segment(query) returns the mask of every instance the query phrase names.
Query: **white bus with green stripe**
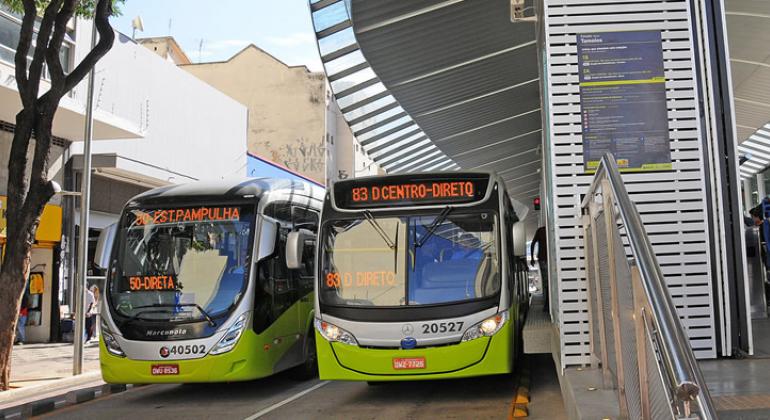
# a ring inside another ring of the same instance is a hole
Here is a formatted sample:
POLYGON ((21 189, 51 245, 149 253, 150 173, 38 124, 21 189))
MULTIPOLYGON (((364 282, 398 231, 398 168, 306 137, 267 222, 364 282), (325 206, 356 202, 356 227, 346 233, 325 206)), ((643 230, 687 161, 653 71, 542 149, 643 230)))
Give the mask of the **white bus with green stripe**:
POLYGON ((100 360, 103 379, 109 383, 170 383, 236 381, 256 379, 289 369, 303 376, 314 375, 316 363, 313 323, 313 299, 315 239, 324 190, 310 183, 276 179, 247 179, 236 182, 201 182, 158 188, 136 196, 126 205, 118 224, 102 236, 105 249, 111 249, 101 316, 100 360))

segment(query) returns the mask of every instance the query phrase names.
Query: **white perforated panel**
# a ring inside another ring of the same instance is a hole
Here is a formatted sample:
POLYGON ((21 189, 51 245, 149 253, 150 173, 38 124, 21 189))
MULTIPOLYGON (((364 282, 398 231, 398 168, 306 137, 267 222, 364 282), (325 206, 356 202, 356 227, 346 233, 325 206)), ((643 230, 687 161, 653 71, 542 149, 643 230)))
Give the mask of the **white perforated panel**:
POLYGON ((579 199, 574 195, 586 192, 592 176, 583 174, 582 141, 576 46, 576 33, 642 30, 662 30, 673 171, 623 175, 627 188, 641 215, 696 355, 700 358, 716 358, 716 346, 709 255, 709 243, 703 163, 694 58, 689 5, 688 1, 576 0, 544 0, 544 18, 547 61, 550 155, 554 181, 553 201, 555 210, 554 225, 557 246, 555 258, 558 264, 559 312, 562 364, 568 366, 590 363, 589 331, 582 231, 579 216, 579 199))

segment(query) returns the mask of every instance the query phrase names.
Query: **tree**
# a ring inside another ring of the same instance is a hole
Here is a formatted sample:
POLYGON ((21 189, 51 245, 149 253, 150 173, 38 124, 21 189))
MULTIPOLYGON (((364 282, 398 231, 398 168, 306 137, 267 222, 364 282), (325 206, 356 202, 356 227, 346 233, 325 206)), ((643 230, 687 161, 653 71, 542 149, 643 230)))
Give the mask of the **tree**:
POLYGON ((0 267, 0 321, 0 372, 0 390, 8 390, 10 378, 10 361, 21 299, 29 273, 32 247, 44 206, 55 193, 54 185, 48 178, 48 164, 52 135, 53 120, 61 98, 82 81, 99 60, 111 49, 115 34, 108 19, 113 13, 113 0, 0 0, 13 9, 23 14, 18 45, 15 56, 15 76, 22 105, 21 111, 16 115, 15 128, 8 165, 7 206, 7 230, 5 256, 0 267), (60 52, 67 30, 67 24, 73 16, 92 17, 99 36, 99 42, 71 72, 65 73, 60 58, 60 52), (44 93, 40 86, 47 67, 51 87, 44 93), (31 167, 27 158, 29 149, 33 149, 31 167))

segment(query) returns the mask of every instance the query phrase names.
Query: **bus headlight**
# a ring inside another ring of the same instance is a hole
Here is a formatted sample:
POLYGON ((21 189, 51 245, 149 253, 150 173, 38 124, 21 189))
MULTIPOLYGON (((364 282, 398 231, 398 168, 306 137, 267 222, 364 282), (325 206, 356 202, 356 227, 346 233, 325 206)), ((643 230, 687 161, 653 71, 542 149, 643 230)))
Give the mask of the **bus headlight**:
POLYGON ((358 344, 356 339, 351 333, 328 322, 317 319, 316 318, 314 323, 316 328, 325 339, 331 342, 337 342, 357 346, 358 344))
POLYGON ((211 350, 208 354, 215 355, 231 351, 236 345, 244 330, 247 323, 247 313, 244 313, 237 319, 220 340, 211 350))
POLYGON ((115 356, 121 357, 125 357, 125 354, 122 350, 118 342, 115 338, 113 334, 107 326, 106 322, 102 318, 101 323, 101 335, 106 347, 107 351, 111 354, 115 356))
POLYGON ((497 333, 508 320, 508 312, 504 311, 499 313, 476 324, 469 328, 464 334, 461 341, 468 341, 483 337, 488 337, 497 333))

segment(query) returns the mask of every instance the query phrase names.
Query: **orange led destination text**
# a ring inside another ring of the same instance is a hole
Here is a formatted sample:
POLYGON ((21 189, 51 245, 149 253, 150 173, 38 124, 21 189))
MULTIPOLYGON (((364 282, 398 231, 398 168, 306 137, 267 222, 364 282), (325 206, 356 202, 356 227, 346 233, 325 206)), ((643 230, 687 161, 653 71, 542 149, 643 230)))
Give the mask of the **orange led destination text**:
POLYGON ((363 287, 373 286, 376 287, 389 287, 397 284, 395 271, 366 271, 364 272, 357 272, 353 273, 349 272, 338 273, 332 272, 326 274, 326 286, 329 288, 352 287, 352 286, 363 287))
POLYGON ((235 207, 217 207, 211 208, 203 207, 194 209, 171 209, 157 210, 145 213, 144 212, 136 214, 136 224, 141 226, 146 225, 185 222, 216 221, 225 221, 232 220, 236 221, 240 219, 239 208, 235 207))
POLYGON ((463 181, 451 182, 417 183, 363 187, 357 187, 352 189, 352 198, 353 202, 373 202, 407 200, 439 199, 448 198, 473 198, 475 193, 475 188, 473 182, 463 181))
POLYGON ((175 280, 173 276, 169 275, 155 275, 151 276, 129 276, 129 287, 131 291, 168 290, 175 290, 175 280))

